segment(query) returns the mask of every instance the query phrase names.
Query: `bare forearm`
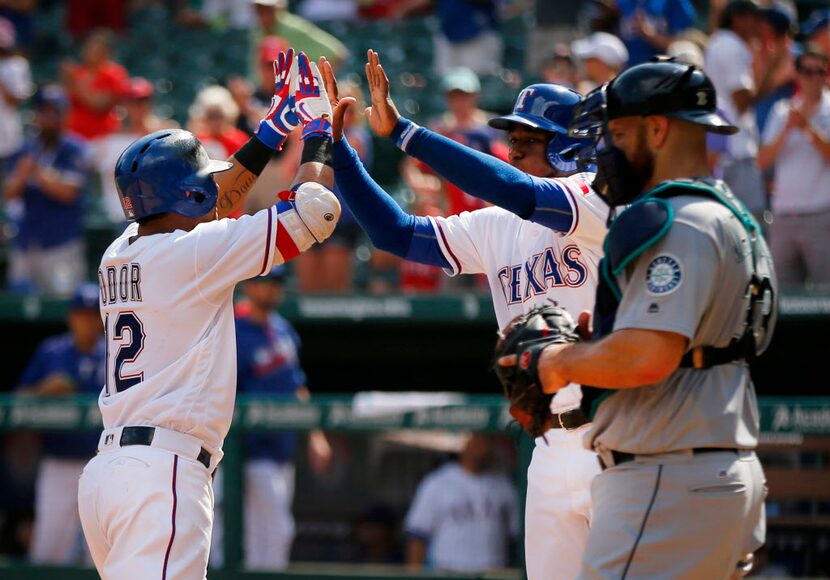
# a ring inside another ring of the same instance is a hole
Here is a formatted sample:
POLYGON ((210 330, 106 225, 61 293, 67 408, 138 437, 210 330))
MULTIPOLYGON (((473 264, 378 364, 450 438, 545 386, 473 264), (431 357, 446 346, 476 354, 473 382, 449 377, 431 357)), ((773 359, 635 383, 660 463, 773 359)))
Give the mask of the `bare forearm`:
POLYGON ((6 199, 15 199, 21 197, 23 191, 25 180, 20 174, 14 174, 6 182, 3 192, 6 199))
POLYGON ((544 384, 546 373, 555 374, 573 383, 589 385, 602 388, 634 388, 657 382, 665 378, 678 367, 686 345, 685 337, 672 333, 634 329, 615 332, 600 341, 577 344, 565 349, 552 349, 543 351, 539 363, 539 372, 544 384))
POLYGON ((74 183, 69 183, 62 180, 57 176, 41 172, 37 177, 37 184, 46 196, 60 203, 69 204, 74 202, 78 197, 80 193, 80 187, 74 183))
POLYGON ((808 127, 806 131, 809 141, 813 146, 821 155, 825 163, 830 163, 830 141, 812 127, 808 127))
POLYGON ((425 562, 426 556, 426 544, 421 538, 410 537, 407 544, 406 555, 406 562, 409 567, 416 568, 421 568, 425 562))
POLYGON ((333 168, 323 163, 317 162, 308 162, 300 165, 291 187, 301 183, 310 181, 319 183, 332 190, 334 186, 334 173, 333 168))
POLYGON ((236 211, 242 208, 249 192, 259 177, 248 170, 232 156, 229 161, 234 163, 234 167, 227 171, 215 174, 214 177, 219 187, 219 196, 217 202, 217 208, 220 219, 227 217, 236 211))

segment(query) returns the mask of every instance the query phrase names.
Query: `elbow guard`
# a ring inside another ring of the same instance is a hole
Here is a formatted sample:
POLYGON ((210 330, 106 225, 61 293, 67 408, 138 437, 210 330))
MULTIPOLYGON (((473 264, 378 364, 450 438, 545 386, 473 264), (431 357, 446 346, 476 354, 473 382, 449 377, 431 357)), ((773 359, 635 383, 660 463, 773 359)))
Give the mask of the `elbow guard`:
POLYGON ((341 213, 341 206, 336 196, 326 187, 315 182, 304 182, 295 187, 292 191, 282 192, 279 196, 280 200, 290 203, 294 212, 280 212, 280 221, 283 227, 288 229, 300 252, 307 250, 315 241, 321 243, 331 235, 335 228, 341 213))

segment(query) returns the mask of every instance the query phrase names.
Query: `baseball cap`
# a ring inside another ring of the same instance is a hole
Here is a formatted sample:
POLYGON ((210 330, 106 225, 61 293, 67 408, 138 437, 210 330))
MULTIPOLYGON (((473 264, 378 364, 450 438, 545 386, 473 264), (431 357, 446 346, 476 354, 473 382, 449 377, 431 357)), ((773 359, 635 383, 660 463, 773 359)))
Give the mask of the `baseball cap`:
POLYGON ((33 98, 33 106, 38 107, 47 105, 52 106, 62 112, 68 108, 68 98, 66 92, 61 86, 52 84, 41 87, 35 94, 33 98))
POLYGON ((271 62, 277 60, 278 56, 281 51, 285 51, 289 48, 287 43, 279 37, 273 35, 269 35, 262 38, 258 46, 258 52, 260 61, 271 62))
POLYGON ((582 60, 593 58, 600 60, 609 66, 616 68, 622 68, 628 60, 629 56, 628 52, 623 42, 615 35, 605 32, 595 32, 588 37, 574 41, 571 46, 572 51, 575 56, 582 60))
POLYGON ((826 8, 813 11, 808 20, 802 27, 802 31, 805 36, 809 37, 827 28, 830 23, 830 8, 826 8))
POLYGON ((281 265, 277 265, 272 268, 268 273, 260 278, 267 280, 271 280, 280 282, 284 281, 286 274, 286 270, 285 266, 281 265))
POLYGON ((257 5, 273 7, 280 8, 287 8, 287 0, 252 0, 252 4, 257 5))
POLYGON ((780 2, 776 2, 771 5, 762 9, 761 14, 762 18, 768 23, 777 34, 782 35, 790 33, 795 33, 796 29, 795 23, 797 16, 793 8, 789 5, 780 2))
POLYGON ((481 92, 481 85, 478 76, 470 69, 466 67, 458 67, 447 72, 443 77, 441 81, 441 87, 445 93, 456 90, 471 94, 476 94, 481 92))
POLYGON ((84 283, 77 287, 71 299, 69 306, 69 310, 80 310, 82 309, 99 311, 99 289, 98 285, 91 283, 84 283))
POLYGON ((704 55, 698 45, 691 41, 687 40, 678 40, 671 43, 668 47, 666 52, 668 56, 672 57, 683 63, 695 66, 703 70, 704 63, 704 55))
POLYGON ((153 83, 143 77, 134 77, 129 80, 126 88, 125 95, 127 98, 138 99, 151 97, 154 93, 155 89, 153 83))

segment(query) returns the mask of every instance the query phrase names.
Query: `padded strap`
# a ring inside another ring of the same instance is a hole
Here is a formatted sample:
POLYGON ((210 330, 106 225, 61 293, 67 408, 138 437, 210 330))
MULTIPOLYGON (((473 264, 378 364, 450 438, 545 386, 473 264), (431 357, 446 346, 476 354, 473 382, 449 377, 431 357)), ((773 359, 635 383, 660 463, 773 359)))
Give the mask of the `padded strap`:
POLYGON ((612 225, 606 238, 604 248, 610 272, 615 276, 619 275, 628 264, 665 236, 671 227, 674 217, 674 209, 667 200, 656 198, 648 198, 633 204, 619 215, 612 225))

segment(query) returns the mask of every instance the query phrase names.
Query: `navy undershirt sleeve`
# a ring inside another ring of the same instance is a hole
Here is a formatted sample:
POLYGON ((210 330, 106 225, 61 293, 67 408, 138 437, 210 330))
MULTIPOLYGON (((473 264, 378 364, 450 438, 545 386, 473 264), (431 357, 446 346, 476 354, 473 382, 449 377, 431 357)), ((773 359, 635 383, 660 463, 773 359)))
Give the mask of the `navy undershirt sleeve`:
POLYGON ((429 218, 422 216, 414 216, 403 211, 391 196, 380 187, 365 170, 356 153, 344 138, 334 144, 334 169, 336 184, 343 199, 350 209, 375 246, 405 259, 449 269, 450 265, 442 253, 429 218))
POLYGON ((493 156, 465 146, 434 132, 418 126, 407 119, 401 118, 390 136, 407 154, 425 163, 442 177, 469 194, 510 211, 523 219, 527 219, 563 233, 570 231, 573 219, 571 207, 564 187, 556 181, 534 177, 493 156))

